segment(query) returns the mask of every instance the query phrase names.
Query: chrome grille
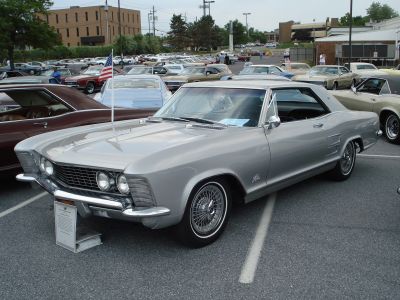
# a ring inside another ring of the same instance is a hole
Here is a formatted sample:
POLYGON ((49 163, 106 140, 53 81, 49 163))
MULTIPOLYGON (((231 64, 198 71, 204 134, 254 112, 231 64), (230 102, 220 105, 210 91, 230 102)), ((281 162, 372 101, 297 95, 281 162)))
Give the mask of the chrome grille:
POLYGON ((86 168, 72 166, 54 165, 55 175, 56 179, 69 186, 74 187, 95 190, 99 190, 96 180, 96 176, 97 170, 86 168))

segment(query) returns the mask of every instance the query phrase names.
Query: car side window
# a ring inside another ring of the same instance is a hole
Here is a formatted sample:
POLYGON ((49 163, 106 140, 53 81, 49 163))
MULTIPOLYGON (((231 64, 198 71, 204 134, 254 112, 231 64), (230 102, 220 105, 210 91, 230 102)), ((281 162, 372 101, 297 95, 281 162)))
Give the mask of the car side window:
POLYGON ((330 113, 328 109, 314 92, 309 88, 287 88, 283 89, 274 89, 272 93, 272 97, 275 97, 277 106, 278 114, 280 118, 282 123, 314 118, 319 117, 328 113, 330 113))
POLYGON ((358 92, 362 92, 374 94, 379 95, 381 92, 381 90, 386 81, 383 79, 372 78, 363 82, 358 88, 358 92))
POLYGON ((381 95, 386 94, 391 94, 391 91, 389 85, 387 81, 386 80, 382 87, 379 94, 381 95))
POLYGON ((340 67, 340 70, 342 74, 346 74, 350 72, 349 71, 348 69, 344 67, 340 67))
POLYGON ((207 68, 206 72, 210 74, 217 74, 220 72, 215 68, 207 68))
POLYGON ((269 69, 269 73, 274 74, 280 74, 281 72, 278 68, 274 67, 270 67, 269 69))

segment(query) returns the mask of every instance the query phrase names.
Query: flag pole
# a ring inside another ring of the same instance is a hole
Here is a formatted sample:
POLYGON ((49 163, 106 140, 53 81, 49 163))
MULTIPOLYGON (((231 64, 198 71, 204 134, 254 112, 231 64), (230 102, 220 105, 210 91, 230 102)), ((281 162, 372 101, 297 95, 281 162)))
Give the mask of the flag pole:
POLYGON ((113 69, 114 65, 113 64, 113 50, 112 48, 111 59, 111 70, 112 74, 111 81, 111 115, 111 121, 114 128, 114 74, 113 69))

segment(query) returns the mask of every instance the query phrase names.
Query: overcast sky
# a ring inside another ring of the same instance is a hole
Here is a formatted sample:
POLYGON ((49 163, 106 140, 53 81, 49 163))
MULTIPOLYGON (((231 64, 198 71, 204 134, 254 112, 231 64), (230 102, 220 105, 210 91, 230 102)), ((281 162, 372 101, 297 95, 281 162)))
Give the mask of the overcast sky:
MULTIPOLYGON (((237 19, 245 25, 245 19, 244 12, 249 12, 248 21, 249 27, 253 27, 262 31, 271 31, 278 27, 279 22, 292 20, 304 23, 312 23, 314 18, 316 22, 324 22, 327 17, 340 17, 349 11, 350 0, 213 0, 216 2, 211 4, 211 15, 216 21, 216 25, 223 26, 231 20, 237 19)), ((158 19, 155 26, 159 30, 158 34, 168 32, 171 18, 174 13, 179 14, 186 15, 188 22, 192 22, 201 17, 204 11, 198 7, 202 4, 202 0, 120 0, 121 7, 141 10, 142 20, 142 31, 147 33, 148 27, 147 14, 154 5, 158 19)), ((87 6, 105 5, 105 1, 87 0, 53 0, 54 4, 53 8, 67 8, 72 5, 87 6)), ((373 1, 371 0, 353 0, 353 15, 365 15, 367 9, 373 1)), ((400 12, 400 0, 383 0, 379 3, 387 4, 399 12, 400 12)), ((108 0, 108 5, 117 6, 117 0, 108 0)))

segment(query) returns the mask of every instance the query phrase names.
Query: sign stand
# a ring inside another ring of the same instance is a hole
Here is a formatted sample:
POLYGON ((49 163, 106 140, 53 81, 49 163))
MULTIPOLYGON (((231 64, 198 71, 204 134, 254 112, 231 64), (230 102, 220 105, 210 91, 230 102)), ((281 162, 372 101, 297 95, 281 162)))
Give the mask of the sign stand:
POLYGON ((101 244, 101 234, 97 232, 79 224, 77 210, 76 206, 63 203, 56 200, 54 201, 55 223, 56 244, 75 253, 78 253, 101 244))

